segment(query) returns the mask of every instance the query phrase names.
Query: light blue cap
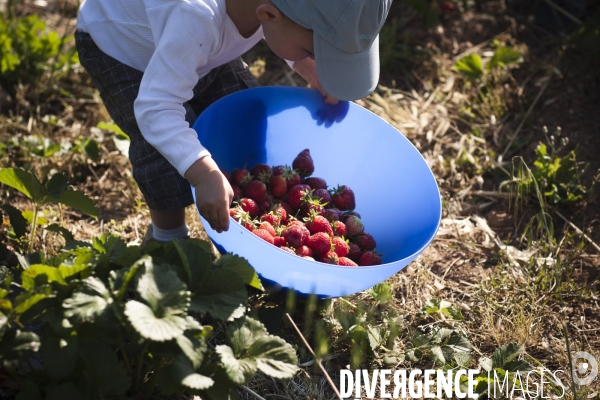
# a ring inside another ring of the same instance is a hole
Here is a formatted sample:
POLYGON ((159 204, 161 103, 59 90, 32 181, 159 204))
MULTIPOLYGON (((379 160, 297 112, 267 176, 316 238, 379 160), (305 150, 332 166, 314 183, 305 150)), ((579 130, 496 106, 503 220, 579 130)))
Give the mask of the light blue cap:
POLYGON ((300 25, 314 31, 314 55, 320 82, 324 89, 335 98, 348 101, 362 98, 374 91, 379 79, 379 33, 384 23, 391 5, 392 0, 272 0, 284 15, 300 25))

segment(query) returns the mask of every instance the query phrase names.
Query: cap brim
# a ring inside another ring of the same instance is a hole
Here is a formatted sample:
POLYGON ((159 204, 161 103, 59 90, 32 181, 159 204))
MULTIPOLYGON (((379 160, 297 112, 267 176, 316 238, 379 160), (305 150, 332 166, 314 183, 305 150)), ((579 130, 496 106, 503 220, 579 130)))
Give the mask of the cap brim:
POLYGON ((376 88, 379 78, 379 35, 375 39, 370 48, 360 53, 346 53, 334 47, 326 41, 315 34, 314 47, 314 53, 318 76, 322 86, 327 93, 340 100, 351 101, 366 97, 376 88))

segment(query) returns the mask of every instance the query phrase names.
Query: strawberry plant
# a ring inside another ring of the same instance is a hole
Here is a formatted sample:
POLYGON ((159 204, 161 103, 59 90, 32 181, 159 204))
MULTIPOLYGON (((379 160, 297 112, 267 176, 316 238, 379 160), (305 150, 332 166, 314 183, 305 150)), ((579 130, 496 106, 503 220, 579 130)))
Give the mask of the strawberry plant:
POLYGON ((176 240, 166 244, 153 242, 144 248, 129 246, 117 236, 105 234, 88 244, 63 252, 40 263, 29 265, 21 271, 0 266, 0 363, 5 387, 18 392, 17 399, 68 398, 78 399, 151 397, 190 394, 200 395, 204 399, 236 399, 238 386, 247 383, 258 370, 275 378, 289 378, 295 374, 297 361, 295 350, 283 340, 268 333, 261 323, 245 315, 248 295, 246 287, 262 288, 255 272, 244 259, 228 253, 215 261, 209 243, 195 239, 176 240), (225 331, 213 329, 215 322, 226 326, 225 331))

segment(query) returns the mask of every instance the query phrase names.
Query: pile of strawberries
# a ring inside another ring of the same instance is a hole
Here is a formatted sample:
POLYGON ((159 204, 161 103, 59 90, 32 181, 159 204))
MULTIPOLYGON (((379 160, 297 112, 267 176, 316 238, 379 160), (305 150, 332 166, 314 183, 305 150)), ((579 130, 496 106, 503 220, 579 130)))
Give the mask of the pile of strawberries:
POLYGON ((230 173, 223 171, 234 191, 234 206, 230 210, 230 215, 242 225, 259 237, 284 251, 315 261, 344 266, 363 266, 378 265, 382 263, 381 255, 375 251, 376 242, 372 235, 365 231, 360 215, 354 211, 356 206, 354 193, 349 187, 344 185, 329 189, 325 180, 312 175, 315 168, 309 149, 304 149, 293 161, 291 166, 283 165, 271 167, 265 164, 257 164, 249 169, 236 169, 230 173))

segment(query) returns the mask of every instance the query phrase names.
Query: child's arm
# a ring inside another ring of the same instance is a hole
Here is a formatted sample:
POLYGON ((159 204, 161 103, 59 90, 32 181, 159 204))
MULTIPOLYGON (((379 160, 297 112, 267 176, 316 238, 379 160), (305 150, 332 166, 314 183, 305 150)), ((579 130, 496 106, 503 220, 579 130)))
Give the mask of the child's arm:
POLYGON ((220 233, 229 229, 229 206, 233 199, 233 191, 230 184, 221 172, 211 156, 206 156, 193 163, 191 167, 185 173, 185 177, 194 187, 196 198, 196 203, 200 213, 209 223, 212 229, 220 233))
POLYGON ((319 91, 323 96, 326 103, 334 105, 338 103, 339 100, 335 98, 326 92, 323 88, 319 80, 316 70, 316 66, 315 61, 311 58, 308 57, 303 60, 293 63, 293 69, 308 82, 311 87, 319 91))

